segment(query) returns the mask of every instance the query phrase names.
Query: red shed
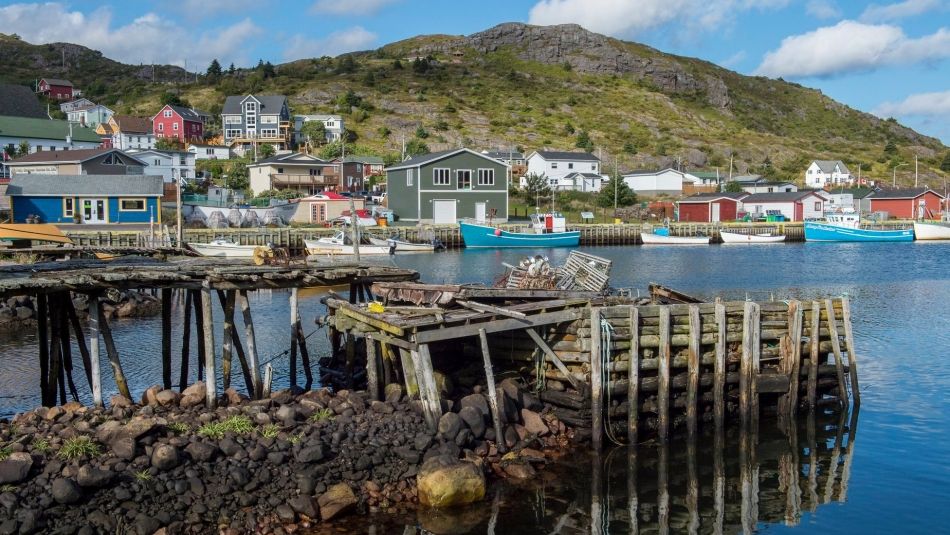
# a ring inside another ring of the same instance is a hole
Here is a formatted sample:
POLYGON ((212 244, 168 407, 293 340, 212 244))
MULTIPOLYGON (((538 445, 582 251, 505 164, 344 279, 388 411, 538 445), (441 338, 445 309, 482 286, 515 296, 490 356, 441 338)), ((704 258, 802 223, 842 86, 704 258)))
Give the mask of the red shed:
POLYGON ((678 201, 679 215, 678 220, 682 222, 715 222, 736 220, 740 201, 750 194, 743 192, 713 192, 696 194, 678 201))
POLYGON ((48 79, 44 78, 39 81, 37 88, 37 92, 42 94, 52 99, 61 100, 72 100, 74 97, 74 88, 72 83, 68 80, 56 79, 48 79))
POLYGON ((945 197, 929 188, 908 188, 906 189, 882 190, 869 194, 871 212, 887 212, 890 217, 903 219, 926 218, 932 218, 941 210, 941 202, 945 197))

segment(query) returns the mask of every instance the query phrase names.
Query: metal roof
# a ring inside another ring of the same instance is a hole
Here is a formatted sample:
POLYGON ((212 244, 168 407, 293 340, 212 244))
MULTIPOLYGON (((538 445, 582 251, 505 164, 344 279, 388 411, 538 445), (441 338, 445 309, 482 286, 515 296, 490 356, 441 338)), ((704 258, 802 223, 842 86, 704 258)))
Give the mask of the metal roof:
POLYGON ((276 155, 261 159, 251 164, 248 164, 248 167, 252 167, 264 165, 278 164, 287 165, 323 165, 331 163, 317 157, 299 152, 276 155))
POLYGON ((815 160, 814 162, 819 168, 823 173, 832 173, 837 165, 842 173, 850 174, 850 172, 846 165, 840 160, 830 161, 832 160, 815 160))
POLYGON ((284 104, 288 103, 286 95, 246 95, 244 96, 228 96, 222 108, 222 114, 242 114, 242 109, 241 105, 243 101, 250 97, 255 99, 262 105, 258 111, 258 115, 265 114, 279 114, 284 104))
POLYGON ((728 199, 736 201, 741 200, 750 195, 745 192, 705 192, 692 195, 678 201, 681 203, 707 203, 719 199, 728 199))
POLYGON ((929 188, 907 188, 903 189, 899 189, 879 190, 867 196, 872 199, 913 199, 922 195, 928 192, 932 192, 941 198, 944 196, 929 188))
POLYGON ((371 156, 352 155, 350 156, 346 156, 343 160, 344 163, 360 163, 370 165, 383 165, 384 161, 381 157, 371 156))
POLYGON ((49 118, 46 112, 33 91, 28 87, 20 85, 6 84, 0 84, 0 115, 7 116, 27 117, 48 120, 49 118))
POLYGON ((70 81, 62 79, 44 78, 40 81, 46 81, 48 85, 52 85, 69 87, 73 87, 73 85, 70 81))
POLYGON ((396 165, 386 168, 386 171, 417 167, 424 164, 435 161, 466 152, 504 166, 509 167, 508 165, 484 154, 465 148, 460 148, 434 152, 423 155, 419 155, 404 161, 396 165))
POLYGON ((58 197, 71 195, 84 196, 94 195, 111 196, 163 196, 163 177, 146 175, 55 175, 21 174, 12 177, 7 189, 7 196, 54 196, 58 197))
MULTIPOLYGON (((0 137, 8 137, 24 139, 57 140, 65 141, 70 134, 70 124, 66 121, 44 119, 24 117, 0 116, 0 137)), ((72 140, 77 141, 101 143, 102 139, 93 129, 72 125, 72 140)))
POLYGON ((599 158, 591 153, 583 152, 559 151, 553 151, 539 150, 534 152, 546 160, 571 161, 595 161, 600 162, 599 158))
POLYGON ((483 154, 496 159, 511 160, 517 160, 524 159, 524 153, 517 151, 511 151, 495 150, 493 151, 483 151, 482 154, 483 154))
POLYGON ((123 133, 152 133, 152 122, 146 118, 124 115, 113 115, 112 118, 119 127, 119 131, 123 133))
POLYGON ((808 190, 802 190, 795 192, 773 192, 752 194, 742 199, 745 204, 760 202, 793 202, 798 201, 810 195, 816 195, 824 198, 824 191, 808 190))
POLYGON ((74 163, 81 163, 102 155, 112 152, 118 152, 144 166, 148 164, 132 155, 115 148, 96 148, 94 149, 80 149, 64 151, 42 151, 23 156, 7 163, 7 165, 30 164, 51 164, 74 163))

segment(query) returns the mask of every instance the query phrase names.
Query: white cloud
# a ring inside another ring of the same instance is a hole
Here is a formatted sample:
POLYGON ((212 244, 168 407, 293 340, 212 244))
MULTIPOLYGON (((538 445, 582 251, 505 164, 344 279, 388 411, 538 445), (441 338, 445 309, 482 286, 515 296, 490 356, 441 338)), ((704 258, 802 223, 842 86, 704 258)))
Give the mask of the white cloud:
POLYGON ((595 32, 621 37, 628 37, 675 22, 685 31, 713 30, 734 22, 737 12, 752 9, 778 8, 787 5, 789 0, 636 0, 540 0, 530 9, 529 20, 530 24, 545 25, 575 23, 595 32))
POLYGON ((176 12, 185 13, 189 16, 207 17, 212 15, 219 16, 224 13, 231 14, 246 14, 250 11, 265 7, 265 4, 256 0, 163 0, 163 4, 167 8, 176 12))
POLYGON ((310 9, 313 13, 333 15, 369 15, 374 13, 386 6, 400 0, 317 0, 310 9))
POLYGON ((184 66, 187 61, 190 70, 197 65, 202 69, 215 57, 224 64, 231 62, 246 64, 248 59, 243 56, 244 45, 248 39, 261 33, 261 29, 248 19, 243 20, 227 27, 208 30, 197 34, 184 28, 176 21, 166 19, 154 13, 148 13, 123 26, 113 26, 112 13, 108 7, 101 7, 87 14, 80 11, 71 11, 63 4, 54 2, 44 4, 34 3, 14 4, 0 8, 0 32, 19 34, 24 40, 34 43, 68 42, 82 45, 100 51, 107 57, 130 64, 157 63, 184 66))
POLYGON ((851 72, 871 71, 884 66, 941 60, 950 57, 950 30, 942 28, 932 34, 917 38, 908 38, 900 27, 889 25, 873 25, 847 20, 833 26, 820 28, 811 32, 785 38, 778 49, 767 53, 755 74, 776 77, 826 77, 851 72))
POLYGON ((349 28, 331 33, 325 37, 317 39, 312 39, 300 34, 296 34, 290 38, 288 46, 283 51, 284 59, 290 61, 300 59, 327 56, 336 56, 343 53, 366 49, 376 41, 377 35, 359 26, 349 28))
POLYGON ((819 19, 832 19, 840 17, 842 13, 840 9, 833 0, 810 0, 806 6, 806 13, 819 19))
POLYGON ((935 116, 950 117, 950 90, 941 92, 923 93, 912 95, 899 102, 884 102, 874 109, 873 113, 883 118, 892 117, 917 116, 931 117, 935 116))
POLYGON ((906 0, 896 3, 883 5, 873 4, 869 5, 861 15, 860 20, 864 22, 881 22, 894 20, 919 15, 938 8, 942 7, 942 0, 906 0))

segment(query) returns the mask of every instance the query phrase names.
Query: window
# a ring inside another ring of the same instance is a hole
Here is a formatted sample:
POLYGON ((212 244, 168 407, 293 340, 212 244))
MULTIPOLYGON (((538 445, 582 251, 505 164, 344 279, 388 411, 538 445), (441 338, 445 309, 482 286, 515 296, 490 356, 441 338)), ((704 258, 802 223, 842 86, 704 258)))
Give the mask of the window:
POLYGON ((311 203, 311 223, 321 223, 326 221, 327 215, 327 210, 326 203, 311 203))
POLYGON ((173 129, 174 131, 178 131, 179 129, 179 124, 177 123, 173 123, 173 129))
POLYGON ((597 171, 597 164, 592 164, 591 166, 591 170, 595 172, 597 171))
POLYGON ((280 167, 277 168, 277 173, 279 174, 283 174, 284 172, 284 168, 280 167))
POLYGON ((472 174, 471 170, 457 170, 456 173, 457 181, 457 185, 458 189, 471 189, 471 182, 472 174))
POLYGON ((572 169, 574 168, 574 164, 571 162, 572 163, 568 163, 568 169, 572 169))
POLYGON ((173 112, 170 110, 165 110, 163 114, 163 117, 167 118, 171 118, 173 116, 173 112))
POLYGON ((158 159, 154 159, 153 161, 153 165, 156 166, 160 166, 160 160, 158 159))
POLYGON ((64 198, 63 203, 64 201, 63 208, 63 216, 67 218, 72 218, 75 212, 74 211, 75 207, 73 198, 64 198))
POLYGON ((822 211, 822 203, 820 202, 815 202, 814 205, 814 210, 817 211, 822 211))
POLYGON ((552 162, 551 164, 551 168, 553 169, 557 169, 558 167, 558 166, 557 162, 552 162))
POLYGON ((43 150, 43 146, 41 145, 37 145, 36 148, 36 152, 42 152, 43 150))
POLYGON ((433 185, 450 185, 450 169, 444 168, 437 168, 433 170, 433 185))
POLYGON ((230 115, 225 117, 225 124, 240 124, 242 121, 241 117, 238 115, 230 115))
POLYGON ((251 127, 252 126, 256 126, 257 122, 256 121, 256 115, 248 115, 246 119, 247 126, 251 127))
POLYGON ((481 186, 491 186, 495 184, 494 173, 494 169, 478 169, 478 177, 477 184, 481 186))
POLYGON ((245 108, 246 112, 255 113, 257 110, 257 103, 255 102, 248 102, 245 104, 245 108))
POLYGON ((263 124, 275 124, 278 122, 276 116, 268 115, 263 115, 265 116, 261 116, 261 118, 260 122, 263 124))
POLYGON ((185 155, 183 154, 181 154, 179 160, 179 165, 185 165, 187 164, 187 160, 185 155))
POLYGON ((264 138, 275 138, 279 137, 277 129, 261 129, 260 132, 260 136, 264 138))
POLYGON ((114 154, 116 153, 111 153, 106 155, 102 162, 103 165, 122 165, 123 163, 121 159, 114 154))
POLYGON ((146 199, 126 199, 124 198, 119 200, 119 207, 120 211, 146 211, 146 199))
POLYGON ((414 169, 407 169, 406 180, 406 185, 410 187, 411 187, 415 184, 413 184, 414 180, 414 169))
POLYGON ((159 131, 162 132, 164 131, 164 124, 162 123, 161 122, 158 126, 159 131))
POLYGON ((242 135, 242 131, 239 129, 227 129, 226 132, 226 137, 230 139, 239 137, 242 135))

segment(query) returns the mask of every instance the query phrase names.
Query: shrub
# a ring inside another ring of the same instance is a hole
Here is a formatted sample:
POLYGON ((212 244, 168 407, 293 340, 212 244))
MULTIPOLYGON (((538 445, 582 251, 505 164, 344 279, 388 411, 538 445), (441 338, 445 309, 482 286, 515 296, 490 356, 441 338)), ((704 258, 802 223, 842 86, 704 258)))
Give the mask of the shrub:
POLYGON ((35 451, 42 452, 47 452, 50 448, 50 444, 48 439, 44 438, 40 438, 32 441, 31 445, 35 451))
POLYGON ((134 473, 134 477, 139 481, 144 482, 151 481, 152 477, 148 470, 142 470, 134 473))
POLYGON ((12 452, 12 448, 9 446, 2 446, 4 447, 0 447, 0 461, 2 461, 8 458, 12 452))

